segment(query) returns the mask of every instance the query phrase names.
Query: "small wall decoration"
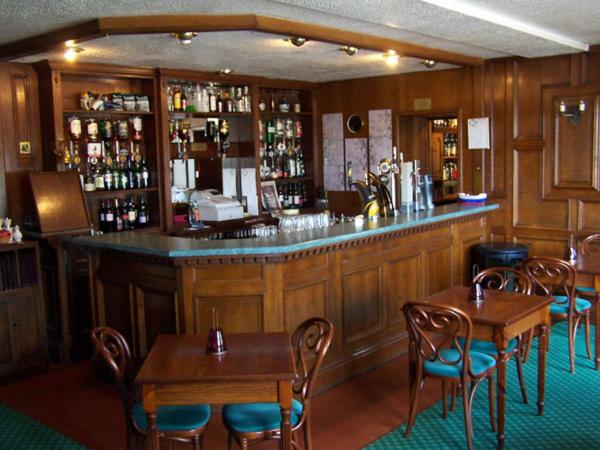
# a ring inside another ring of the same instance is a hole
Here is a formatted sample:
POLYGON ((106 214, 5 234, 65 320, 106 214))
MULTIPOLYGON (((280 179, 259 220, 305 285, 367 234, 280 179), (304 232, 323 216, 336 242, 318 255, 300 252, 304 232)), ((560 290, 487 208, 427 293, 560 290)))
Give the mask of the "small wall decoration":
POLYGON ((19 154, 22 155, 31 155, 32 151, 31 147, 31 143, 28 141, 20 141, 19 144, 19 154))
POLYGON ((467 120, 468 130, 468 149, 489 149, 490 147, 489 117, 483 117, 481 118, 471 118, 467 120))
POLYGON ((273 211, 280 210, 281 206, 278 195, 276 184, 274 181, 267 181, 261 183, 261 188, 263 208, 269 211, 273 211))

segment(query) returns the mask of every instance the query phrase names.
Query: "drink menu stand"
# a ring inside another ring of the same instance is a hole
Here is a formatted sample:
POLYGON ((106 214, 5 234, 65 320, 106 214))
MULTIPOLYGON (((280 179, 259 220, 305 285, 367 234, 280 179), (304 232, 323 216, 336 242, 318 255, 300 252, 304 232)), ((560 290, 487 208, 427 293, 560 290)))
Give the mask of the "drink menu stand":
MULTIPOLYGON (((72 250, 71 238, 83 235, 89 235, 93 227, 89 214, 78 174, 74 172, 35 172, 30 174, 30 181, 36 212, 36 223, 33 229, 25 230, 25 236, 46 245, 53 252, 56 266, 57 304, 58 312, 54 314, 58 317, 59 328, 58 333, 58 349, 59 361, 64 364, 71 360, 71 353, 72 337, 71 326, 72 318, 70 313, 73 302, 80 301, 84 293, 70 292, 69 285, 68 262, 69 258, 68 252, 72 250)), ((51 308, 53 303, 48 302, 51 308)))

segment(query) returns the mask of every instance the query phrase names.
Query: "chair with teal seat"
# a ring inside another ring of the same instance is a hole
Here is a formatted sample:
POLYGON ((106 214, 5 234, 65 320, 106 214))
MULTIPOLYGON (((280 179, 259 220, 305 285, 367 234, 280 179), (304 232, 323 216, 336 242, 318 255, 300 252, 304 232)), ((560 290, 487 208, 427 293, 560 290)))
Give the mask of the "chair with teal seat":
MULTIPOLYGON (((91 338, 96 350, 106 363, 117 383, 124 406, 126 422, 127 438, 127 450, 137 449, 137 438, 146 435, 147 417, 134 385, 134 370, 129 346, 123 336, 115 330, 109 327, 97 327, 91 331, 91 338)), ((184 442, 191 444, 195 450, 202 449, 202 439, 204 430, 210 418, 210 406, 204 404, 172 406, 159 406, 157 413, 157 424, 160 440, 184 442)))
POLYGON ((470 319, 462 310, 450 306, 434 305, 423 302, 411 302, 405 304, 403 308, 409 334, 410 368, 411 375, 409 420, 404 435, 408 437, 415 422, 420 392, 427 377, 442 381, 443 409, 443 417, 447 417, 447 383, 464 386, 462 390, 466 437, 469 450, 473 448, 473 432, 471 412, 473 399, 480 383, 487 378, 489 382, 489 411, 491 428, 495 431, 494 406, 494 376, 496 365, 496 359, 486 354, 471 350, 473 324, 470 319), (459 337, 464 337, 464 343, 459 343, 459 337))
MULTIPOLYGON (((581 245, 581 253, 584 255, 596 255, 600 256, 600 234, 594 234, 589 236, 584 239, 581 245)), ((598 295, 594 286, 576 286, 577 293, 586 299, 592 299, 592 301, 598 301, 598 295)))
MULTIPOLYGON (((322 318, 311 318, 301 323, 294 332, 291 340, 294 353, 296 372, 296 378, 294 382, 294 393, 297 398, 293 399, 292 410, 290 419, 292 427, 293 439, 293 447, 298 449, 299 429, 303 428, 305 450, 312 450, 311 427, 311 395, 315 385, 317 374, 333 338, 334 326, 329 320, 322 318)), ((228 440, 230 450, 234 438, 242 449, 247 449, 250 445, 269 439, 281 439, 280 432, 281 413, 278 403, 251 403, 249 404, 229 404, 224 406, 222 413, 223 421, 229 433, 228 440)))
POLYGON ((534 257, 522 261, 522 269, 530 278, 534 286, 534 292, 553 297, 554 301, 550 306, 550 315, 554 320, 568 320, 568 338, 571 374, 575 372, 575 341, 577 332, 581 319, 585 318, 586 328, 586 347, 588 358, 592 359, 590 336, 590 314, 592 303, 576 295, 575 282, 577 274, 575 267, 567 262, 557 258, 547 257, 534 257))

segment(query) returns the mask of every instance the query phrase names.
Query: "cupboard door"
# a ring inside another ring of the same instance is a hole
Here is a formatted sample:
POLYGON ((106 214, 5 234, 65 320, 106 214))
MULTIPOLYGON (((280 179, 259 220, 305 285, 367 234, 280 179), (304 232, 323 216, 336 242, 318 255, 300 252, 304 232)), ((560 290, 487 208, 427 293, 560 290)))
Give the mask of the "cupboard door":
POLYGON ((3 372, 2 368, 13 364, 15 360, 15 354, 12 342, 11 335, 12 321, 10 320, 8 304, 10 300, 5 298, 0 300, 0 372, 3 372))
POLYGON ((24 294, 16 296, 11 300, 9 316, 12 322, 14 343, 17 350, 18 359, 20 360, 36 356, 43 352, 42 345, 42 339, 39 315, 39 302, 36 294, 24 294))

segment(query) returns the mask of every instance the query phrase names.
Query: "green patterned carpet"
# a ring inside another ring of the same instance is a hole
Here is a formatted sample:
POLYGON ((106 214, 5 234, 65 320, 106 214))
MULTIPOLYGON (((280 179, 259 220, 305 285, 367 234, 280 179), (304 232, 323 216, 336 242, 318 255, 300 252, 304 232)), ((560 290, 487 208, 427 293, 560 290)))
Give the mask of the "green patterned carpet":
MULTIPOLYGON (((551 345, 547 361, 546 394, 544 416, 537 416, 537 351, 533 349, 528 363, 524 365, 529 404, 522 404, 515 365, 512 360, 508 366, 505 441, 506 449, 526 450, 531 449, 600 449, 600 371, 593 370, 593 362, 586 357, 583 327, 579 329, 576 346, 576 374, 569 374, 567 330, 566 321, 552 326, 551 345)), ((369 450, 432 449, 438 450, 466 448, 462 405, 462 401, 457 401, 456 409, 444 420, 441 415, 442 408, 440 401, 418 415, 410 437, 403 438, 404 424, 364 448, 369 450)), ((483 383, 477 392, 473 407, 474 448, 479 449, 495 449, 497 440, 489 425, 487 383, 483 383)), ((439 382, 429 378, 426 383, 439 382)), ((592 327, 592 346, 594 345, 592 327)))
POLYGON ((78 450, 87 448, 25 415, 19 413, 0 403, 0 449, 5 450, 78 450))

